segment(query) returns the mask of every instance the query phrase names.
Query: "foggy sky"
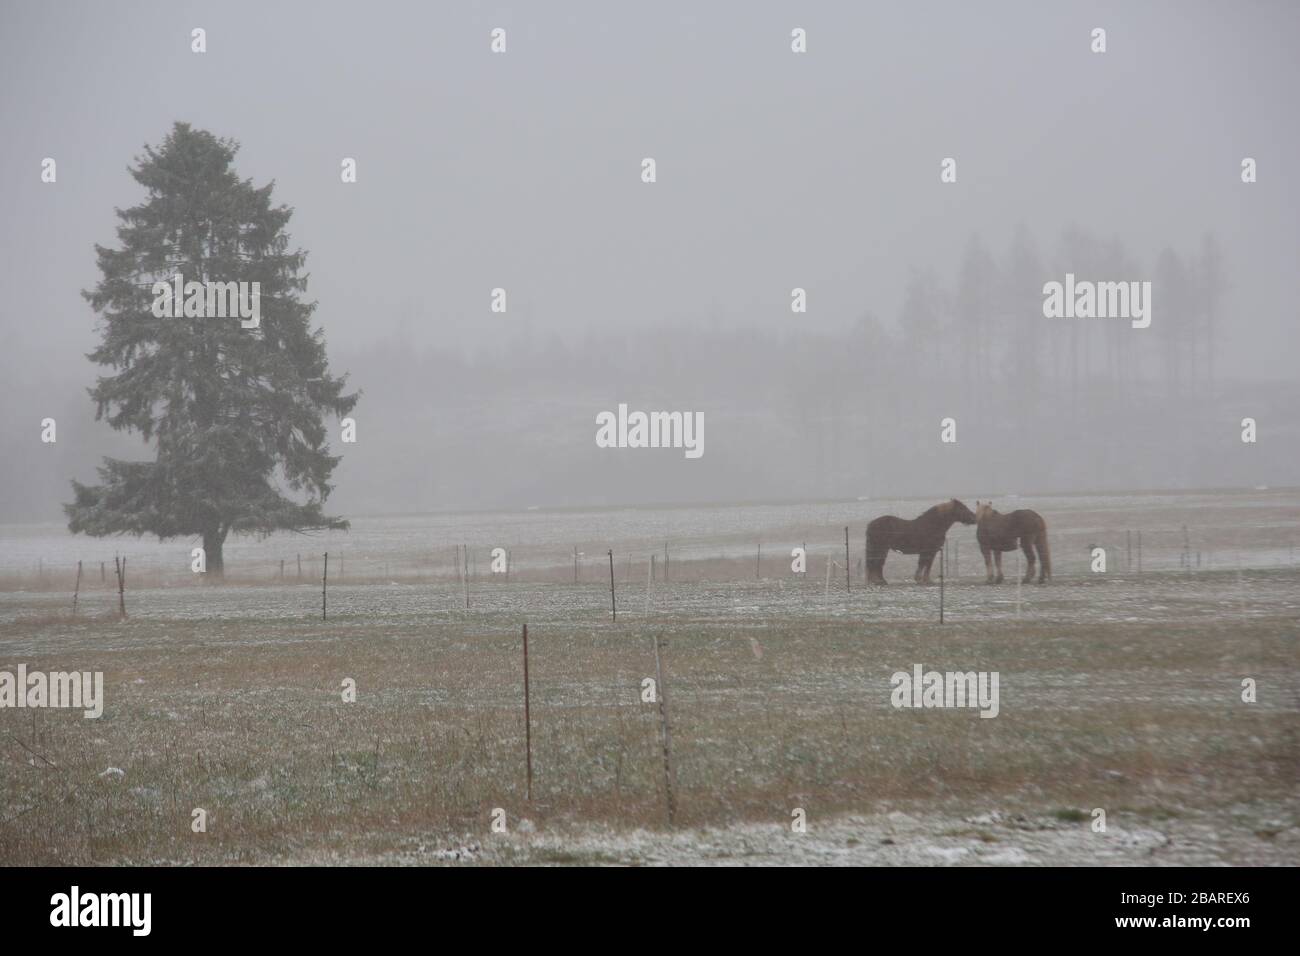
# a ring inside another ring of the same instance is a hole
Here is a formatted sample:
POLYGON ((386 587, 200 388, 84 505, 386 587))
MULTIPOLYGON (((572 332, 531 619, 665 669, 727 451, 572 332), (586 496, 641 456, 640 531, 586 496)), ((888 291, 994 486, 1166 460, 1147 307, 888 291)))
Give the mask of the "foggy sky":
MULTIPOLYGON (((1227 254, 1230 285, 1218 357, 1223 378, 1294 383, 1300 334, 1294 286, 1300 254, 1295 97, 1300 85, 1300 8, 1291 3, 515 3, 8 3, 0 7, 1 123, 0 402, 5 410, 2 519, 53 520, 70 479, 90 480, 98 453, 152 457, 139 441, 112 437, 106 424, 68 426, 52 468, 36 439, 41 417, 74 406, 89 420, 96 318, 79 293, 97 283, 93 243, 116 245, 114 211, 144 197, 126 170, 145 143, 158 144, 178 119, 242 143, 235 167, 296 210, 288 230, 306 261, 334 372, 349 371, 372 410, 398 407, 381 374, 358 378, 366 352, 384 343, 472 355, 525 341, 579 343, 589 334, 706 328, 743 337, 754 332, 846 333, 867 311, 894 326, 913 266, 953 279, 972 233, 1000 256, 1023 224, 1047 257, 1065 226, 1121 241, 1142 269, 1121 279, 1149 279, 1166 244, 1189 252, 1211 231, 1227 254), (939 160, 957 158, 958 184, 938 183, 939 160), (790 314, 790 289, 808 289, 809 313, 790 314), (489 53, 489 30, 508 30, 508 54, 489 53), (1259 183, 1240 183, 1241 157, 1259 161, 1259 183), (342 157, 356 157, 359 183, 339 183, 342 157), (790 53, 790 28, 808 30, 808 54, 790 53), (509 313, 491 314, 488 293, 508 289, 509 313), (1089 52, 1089 31, 1107 28, 1108 53, 1089 52), (207 29, 208 53, 190 53, 190 29, 207 29), (640 183, 640 159, 657 159, 658 183, 640 183), (58 160, 58 184, 40 182, 42 157, 58 160)), ((378 475, 398 452, 369 450, 369 467, 341 466, 334 510, 535 503, 512 495, 439 497, 413 477, 405 484, 378 475)), ((441 454, 427 433, 405 431, 400 456, 432 464, 441 454)), ((574 413, 585 461, 596 411, 628 399, 611 390, 603 403, 574 413)), ((556 482, 527 488, 532 500, 559 500, 565 460, 549 463, 556 482)), ((416 394, 400 397, 417 421, 439 414, 416 394)), ((691 500, 688 476, 663 493, 691 500)), ((661 407, 689 407, 669 394, 661 407)), ((542 398, 564 399, 562 383, 542 398)))

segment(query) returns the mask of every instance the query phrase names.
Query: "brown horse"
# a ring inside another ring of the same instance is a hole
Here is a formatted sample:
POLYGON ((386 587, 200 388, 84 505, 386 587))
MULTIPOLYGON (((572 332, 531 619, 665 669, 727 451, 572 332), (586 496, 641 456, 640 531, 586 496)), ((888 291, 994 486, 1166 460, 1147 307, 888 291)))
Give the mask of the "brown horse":
POLYGON ((917 583, 930 583, 930 569, 936 553, 942 548, 947 531, 953 523, 974 524, 977 518, 965 504, 955 498, 929 509, 915 519, 907 520, 892 516, 882 516, 871 521, 867 527, 867 559, 868 583, 885 584, 883 569, 888 552, 892 550, 905 554, 919 554, 915 579, 917 583))
POLYGON ((1040 565, 1038 583, 1043 584, 1051 575, 1051 562, 1044 519, 1033 510, 1017 510, 1005 515, 994 510, 989 502, 977 502, 977 539, 986 564, 986 584, 1000 584, 1004 580, 1001 563, 1001 554, 1019 546, 1026 557, 1026 571, 1021 583, 1030 583, 1034 577, 1035 549, 1040 565), (996 577, 993 571, 996 561, 996 577))

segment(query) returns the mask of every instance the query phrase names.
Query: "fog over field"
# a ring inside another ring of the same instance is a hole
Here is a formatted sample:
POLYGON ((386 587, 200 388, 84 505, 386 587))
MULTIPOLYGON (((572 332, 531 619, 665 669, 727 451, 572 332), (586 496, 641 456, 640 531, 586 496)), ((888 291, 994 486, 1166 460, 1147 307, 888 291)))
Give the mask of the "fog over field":
POLYGON ((331 507, 341 515, 446 509, 869 496, 1185 488, 1298 484, 1295 263, 1300 259, 1297 185, 1287 166, 1300 147, 1291 101, 1300 80, 1293 44, 1300 13, 1292 4, 933 4, 923 11, 896 4, 669 3, 636 9, 573 1, 547 9, 525 4, 296 5, 292 4, 10 4, 4 11, 4 197, 0 372, 3 520, 53 520, 103 454, 143 460, 147 447, 92 420, 94 315, 79 293, 96 283, 94 244, 113 243, 114 211, 143 197, 126 166, 180 120, 242 144, 235 167, 295 210, 287 232, 302 250, 332 368, 359 390, 357 442, 344 450, 331 507), (633 409, 701 412, 707 424, 705 454, 597 449, 595 415, 625 402, 633 409), (1088 280, 1152 282, 1152 325, 1137 330, 1121 319, 1044 319, 1042 286, 1070 272, 1088 280), (1259 444, 1235 442, 1245 416, 1258 420, 1259 444), (39 445, 39 421, 58 420, 58 445, 39 445), (40 182, 41 158, 58 160, 58 184, 40 182), (489 52, 491 28, 507 30, 507 53, 489 52), (190 29, 207 29, 207 53, 191 53, 190 29), (341 158, 357 159, 357 182, 340 183, 341 158), (1107 28, 1107 52, 1091 53, 1089 31, 1107 28), (956 419, 956 444, 939 443, 941 419, 956 419), (807 53, 791 53, 791 27, 807 30, 807 53), (940 161, 957 160, 957 182, 940 183, 940 161), (657 160, 657 182, 640 181, 642 158, 657 160), (1242 158, 1257 160, 1257 182, 1241 182, 1242 158), (489 310, 494 288, 507 290, 507 312, 489 310), (806 290, 807 312, 791 312, 792 289, 806 290))

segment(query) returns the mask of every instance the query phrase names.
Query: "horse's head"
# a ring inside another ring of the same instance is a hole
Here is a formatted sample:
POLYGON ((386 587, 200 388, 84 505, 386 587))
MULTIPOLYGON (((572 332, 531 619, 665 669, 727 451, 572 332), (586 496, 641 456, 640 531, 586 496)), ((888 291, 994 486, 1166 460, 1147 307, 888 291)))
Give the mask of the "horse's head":
POLYGON ((994 513, 991 502, 981 502, 977 500, 977 505, 975 513, 975 517, 976 521, 983 521, 992 516, 994 513))
POLYGON ((977 519, 976 515, 961 501, 955 498, 950 500, 951 513, 958 522, 968 525, 976 523, 977 519))

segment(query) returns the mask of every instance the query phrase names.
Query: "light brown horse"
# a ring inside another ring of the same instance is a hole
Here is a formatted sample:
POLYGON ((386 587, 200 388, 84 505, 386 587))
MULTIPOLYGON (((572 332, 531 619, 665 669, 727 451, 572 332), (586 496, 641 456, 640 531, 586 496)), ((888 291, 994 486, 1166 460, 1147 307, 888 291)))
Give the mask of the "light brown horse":
POLYGON ((930 584, 930 571, 935 555, 943 546, 946 534, 953 523, 974 524, 976 519, 971 510, 956 498, 932 507, 915 519, 907 520, 890 515, 876 518, 868 524, 866 536, 868 583, 886 584, 883 574, 884 561, 891 550, 918 555, 918 564, 914 579, 917 583, 930 584))
POLYGON ((1019 546, 1026 557, 1026 571, 1021 583, 1029 583, 1034 579, 1035 551, 1040 565, 1038 583, 1043 584, 1051 575, 1051 561, 1044 519, 1035 511, 1024 509, 1004 515, 994 510, 990 502, 976 503, 977 540, 986 564, 986 584, 1001 584, 1004 580, 1001 563, 1001 554, 1019 546), (996 577, 993 571, 996 562, 996 577))

